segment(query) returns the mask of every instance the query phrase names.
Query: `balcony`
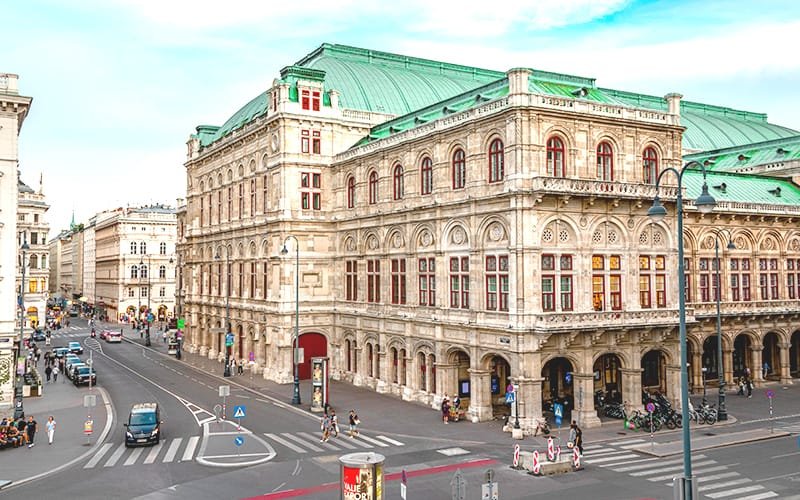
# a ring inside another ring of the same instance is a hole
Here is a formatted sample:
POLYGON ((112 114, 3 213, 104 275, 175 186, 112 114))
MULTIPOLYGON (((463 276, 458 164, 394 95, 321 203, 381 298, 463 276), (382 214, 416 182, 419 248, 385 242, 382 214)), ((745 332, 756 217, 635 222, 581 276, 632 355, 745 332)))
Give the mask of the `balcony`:
MULTIPOLYGON (((720 311, 722 316, 757 316, 783 314, 784 315, 800 315, 800 300, 756 300, 758 301, 740 302, 742 301, 734 302, 726 301, 720 303, 720 311)), ((694 303, 691 305, 694 309, 696 318, 716 317, 716 302, 708 302, 706 303, 694 303)))

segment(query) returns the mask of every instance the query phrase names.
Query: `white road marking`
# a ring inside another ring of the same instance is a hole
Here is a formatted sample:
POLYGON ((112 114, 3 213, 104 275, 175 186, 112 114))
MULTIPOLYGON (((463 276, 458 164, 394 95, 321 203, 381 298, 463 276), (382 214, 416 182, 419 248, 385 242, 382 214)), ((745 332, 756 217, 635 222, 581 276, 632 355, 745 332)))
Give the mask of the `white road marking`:
POLYGON ((181 459, 181 461, 188 461, 192 460, 193 455, 200 438, 198 435, 190 437, 181 459))
POLYGON ((381 447, 389 447, 389 445, 378 440, 362 435, 359 434, 359 438, 366 441, 374 444, 381 447))
POLYGON ((104 467, 111 467, 115 465, 125 451, 126 448, 124 443, 121 443, 112 455, 104 465, 104 467))
POLYGON ((365 448, 374 448, 374 446, 367 442, 359 440, 362 436, 359 434, 358 436, 354 438, 350 438, 350 441, 355 443, 365 448))
POLYGON ((282 436, 293 441, 298 443, 314 451, 319 452, 323 450, 314 444, 307 442, 300 438, 289 433, 282 433, 282 436))
MULTIPOLYGON (((321 442, 317 445, 322 446, 335 451, 340 449, 339 448, 331 443, 327 442, 321 442)), ((312 441, 315 439, 315 438, 316 437, 309 433, 305 432, 298 432, 297 434, 303 437, 312 441)))
POLYGON ((106 443, 102 445, 102 446, 94 456, 94 457, 83 467, 87 469, 96 466, 106 453, 113 447, 113 443, 106 443))
POLYGON ((714 483, 704 486, 698 488, 698 491, 705 491, 733 486, 740 484, 747 483, 751 482, 751 480, 747 478, 742 478, 734 480, 719 483, 714 483))
POLYGON ((172 441, 162 462, 165 463, 169 463, 173 461, 183 440, 182 438, 176 438, 172 440, 172 441))
POLYGON ((269 438, 281 444, 286 447, 291 449, 299 453, 308 453, 305 449, 301 448, 290 442, 275 434, 265 433, 264 435, 269 438))
POLYGON ((123 465, 124 466, 129 466, 134 464, 142 453, 144 449, 144 448, 139 447, 139 448, 134 449, 130 456, 127 458, 123 465))
MULTIPOLYGON (((639 471, 629 474, 634 477, 642 477, 661 473, 665 472, 669 472, 675 470, 679 470, 683 468, 682 464, 666 467, 661 467, 656 469, 646 470, 639 471)), ((699 463, 695 462, 694 465, 697 466, 703 464, 707 465, 708 464, 717 463, 713 461, 708 461, 699 463)))
MULTIPOLYGON (((630 471, 646 469, 653 464, 640 464, 626 467, 612 469, 613 471, 618 472, 628 472, 630 471)), ((660 462, 660 465, 677 464, 683 462, 683 458, 678 458, 676 459, 668 460, 660 462)), ((692 458, 694 459, 705 458, 705 455, 699 455, 692 458)))
POLYGON ((725 479, 741 475, 737 472, 733 471, 733 472, 718 474, 710 476, 706 476, 698 478, 698 482, 703 483, 701 482, 714 481, 720 479, 725 479))
POLYGON ((778 495, 777 493, 770 491, 762 493, 745 497, 738 498, 737 500, 764 500, 762 499, 777 497, 778 495))
POLYGON ((757 491, 765 489, 760 485, 754 485, 752 486, 744 487, 726 491, 706 494, 710 498, 723 498, 757 491))
MULTIPOLYGON (((704 469, 696 469, 697 474, 705 473, 710 472, 716 472, 729 469, 727 466, 721 465, 723 466, 717 466, 704 469)), ((668 480, 674 477, 674 473, 670 473, 659 477, 648 478, 648 480, 654 482, 658 482, 668 480)), ((703 462, 693 465, 695 466, 712 465, 718 462, 712 461, 707 462, 703 462)))
POLYGON ((375 437, 382 439, 382 440, 390 443, 391 444, 398 446, 402 446, 405 444, 404 443, 394 440, 383 435, 379 435, 375 437))
POLYGON ((206 459, 217 459, 221 458, 242 457, 246 457, 265 456, 272 455, 268 452, 264 452, 262 453, 251 453, 243 454, 229 455, 221 455, 209 456, 207 455, 202 458, 206 459))
POLYGON ((614 456, 600 458, 584 459, 585 463, 590 464, 600 464, 606 462, 610 462, 624 458, 637 458, 640 456, 632 453, 624 452, 627 454, 614 456))
POLYGON ((344 436, 340 434, 341 437, 337 437, 335 441, 334 442, 339 446, 353 450, 358 448, 349 442, 351 440, 348 438, 344 438, 344 436))
POLYGON ((159 442, 158 444, 153 447, 145 459, 143 463, 145 464, 149 464, 153 463, 156 459, 163 446, 163 442, 159 442))

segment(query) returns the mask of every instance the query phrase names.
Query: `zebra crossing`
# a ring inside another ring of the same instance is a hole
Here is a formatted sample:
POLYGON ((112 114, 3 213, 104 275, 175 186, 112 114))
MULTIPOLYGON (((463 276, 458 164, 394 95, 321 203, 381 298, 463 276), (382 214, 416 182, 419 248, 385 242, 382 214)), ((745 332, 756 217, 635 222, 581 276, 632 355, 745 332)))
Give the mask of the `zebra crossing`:
POLYGON ((193 460, 200 440, 200 436, 193 436, 186 438, 180 437, 164 440, 151 447, 126 448, 125 443, 104 443, 83 467, 84 469, 101 468, 108 468, 116 466, 128 467, 136 465, 150 465, 158 463, 179 463, 193 460))
POLYGON ((405 443, 396 440, 383 435, 367 436, 361 434, 352 438, 341 432, 337 438, 332 438, 326 442, 321 442, 318 435, 307 432, 295 432, 293 433, 264 433, 264 435, 271 444, 278 445, 275 449, 287 449, 298 454, 320 453, 358 450, 363 449, 376 449, 405 446, 405 443))
MULTIPOLYGON (((604 468, 636 478, 645 479, 654 483, 660 483, 671 488, 673 477, 680 475, 683 469, 683 457, 671 458, 651 457, 632 450, 648 443, 645 439, 637 438, 616 442, 612 445, 603 443, 584 446, 584 464, 604 468)), ((698 491, 703 498, 730 500, 759 500, 778 497, 778 494, 744 476, 730 466, 722 464, 702 454, 694 454, 692 458, 693 462, 693 470, 698 482, 698 491)))

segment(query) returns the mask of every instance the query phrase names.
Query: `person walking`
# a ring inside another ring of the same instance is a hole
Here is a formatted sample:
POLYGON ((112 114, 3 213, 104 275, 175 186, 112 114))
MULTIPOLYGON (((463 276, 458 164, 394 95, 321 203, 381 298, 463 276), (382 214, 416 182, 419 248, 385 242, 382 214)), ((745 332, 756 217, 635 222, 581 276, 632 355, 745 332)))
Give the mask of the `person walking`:
POLYGON ((575 420, 572 420, 570 427, 570 432, 568 442, 568 448, 577 448, 581 457, 583 454, 583 450, 582 431, 575 420))
POLYGON ((745 381, 747 392, 747 394, 748 398, 752 398, 753 382, 748 376, 745 381))
POLYGON ((442 419, 445 424, 448 424, 449 418, 450 403, 447 395, 446 394, 442 401, 441 406, 442 419))
POLYGON ((349 422, 349 437, 353 438, 357 435, 359 435, 358 426, 360 424, 360 420, 357 414, 354 409, 351 409, 348 416, 349 422))
POLYGON ((26 429, 28 440, 28 448, 32 448, 35 444, 34 440, 36 431, 38 430, 38 425, 33 416, 31 415, 28 419, 26 429))
POLYGON ((48 442, 51 446, 53 443, 54 434, 56 426, 56 423, 53 416, 50 415, 46 424, 46 429, 48 437, 48 442))
POLYGON ((64 358, 61 358, 59 361, 59 371, 65 376, 63 377, 62 378, 62 383, 64 382, 66 378, 65 367, 65 362, 64 358))
POLYGON ((46 364, 45 372, 46 378, 46 382, 48 382, 49 383, 51 381, 52 369, 49 364, 46 364))
POLYGON ((766 380, 770 370, 770 367, 767 361, 764 361, 762 369, 762 377, 765 381, 766 380))
POLYGON ((330 410, 331 432, 333 433, 333 437, 338 437, 339 433, 339 428, 338 417, 336 414, 335 410, 331 408, 330 410))
POLYGON ((330 434, 331 423, 329 415, 325 414, 321 420, 321 430, 322 434, 321 437, 320 442, 326 442, 329 440, 330 434))
POLYGON ((53 383, 57 382, 58 374, 59 374, 59 370, 58 366, 54 366, 53 370, 52 371, 53 379, 53 383))
POLYGON ((241 358, 238 362, 238 374, 241 375, 244 373, 244 360, 242 359, 241 358))

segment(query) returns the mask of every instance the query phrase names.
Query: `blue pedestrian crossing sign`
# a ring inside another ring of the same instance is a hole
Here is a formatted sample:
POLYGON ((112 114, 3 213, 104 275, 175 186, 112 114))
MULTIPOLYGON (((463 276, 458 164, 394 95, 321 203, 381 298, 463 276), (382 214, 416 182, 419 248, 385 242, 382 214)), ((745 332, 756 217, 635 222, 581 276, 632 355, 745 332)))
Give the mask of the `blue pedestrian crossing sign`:
POLYGON ((507 392, 505 402, 508 404, 514 403, 516 399, 516 393, 514 392, 507 392))
POLYGON ((243 405, 238 405, 234 407, 234 412, 233 417, 236 418, 245 418, 245 413, 246 407, 243 405))
POLYGON ((227 333, 226 336, 225 341, 226 343, 226 347, 230 347, 233 346, 234 340, 234 335, 231 333, 227 333))
POLYGON ((234 440, 234 442, 237 447, 243 445, 244 441, 244 437, 240 436, 236 436, 234 440))
POLYGON ((554 415, 559 418, 563 418, 563 404, 558 403, 554 403, 553 407, 554 409, 554 415))

